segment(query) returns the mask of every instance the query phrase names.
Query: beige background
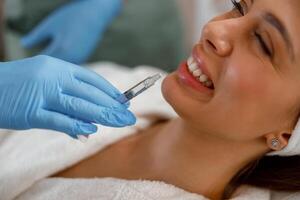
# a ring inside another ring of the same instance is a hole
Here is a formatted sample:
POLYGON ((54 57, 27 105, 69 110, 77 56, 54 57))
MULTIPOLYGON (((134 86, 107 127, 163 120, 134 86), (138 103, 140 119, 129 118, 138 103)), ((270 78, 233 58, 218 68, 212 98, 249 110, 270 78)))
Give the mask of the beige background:
POLYGON ((200 36, 203 25, 213 17, 227 10, 232 6, 229 0, 176 0, 180 11, 181 11, 183 18, 185 28, 186 32, 186 43, 188 48, 191 48, 194 43, 197 42, 200 36))

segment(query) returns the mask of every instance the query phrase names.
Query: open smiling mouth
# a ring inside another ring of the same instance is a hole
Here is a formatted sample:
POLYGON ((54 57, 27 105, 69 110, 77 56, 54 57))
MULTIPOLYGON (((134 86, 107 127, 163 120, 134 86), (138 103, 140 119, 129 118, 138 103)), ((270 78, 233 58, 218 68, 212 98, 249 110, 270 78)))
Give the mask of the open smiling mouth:
POLYGON ((177 72, 179 83, 183 84, 183 86, 187 86, 197 91, 208 95, 211 96, 215 93, 216 87, 214 86, 216 86, 215 82, 216 80, 213 75, 213 68, 207 68, 206 61, 203 53, 201 44, 197 44, 193 49, 191 55, 188 59, 188 60, 180 64, 179 68, 178 68, 177 72))
POLYGON ((212 81, 207 74, 206 75, 203 69, 201 69, 201 65, 200 65, 196 62, 192 56, 190 56, 187 62, 187 64, 188 70, 193 77, 200 83, 207 88, 211 90, 214 90, 214 85, 212 81))
POLYGON ((187 73, 189 77, 185 77, 184 79, 189 80, 188 82, 196 89, 203 88, 203 87, 209 90, 209 91, 213 91, 215 88, 213 81, 211 80, 209 74, 204 72, 206 71, 202 68, 201 61, 200 63, 196 61, 193 57, 194 56, 190 56, 186 63, 183 67, 182 65, 182 72, 185 71, 185 75, 187 73))

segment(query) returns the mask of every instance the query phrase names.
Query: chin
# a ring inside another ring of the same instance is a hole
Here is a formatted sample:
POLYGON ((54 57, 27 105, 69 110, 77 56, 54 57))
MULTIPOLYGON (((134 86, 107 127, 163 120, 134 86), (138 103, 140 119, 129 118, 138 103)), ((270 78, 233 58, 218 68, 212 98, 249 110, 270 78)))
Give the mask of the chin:
POLYGON ((207 107, 207 102, 198 100, 197 98, 193 98, 193 95, 186 91, 187 88, 182 87, 179 83, 177 72, 173 72, 166 77, 163 81, 161 87, 162 94, 164 98, 173 109, 179 116, 179 117, 188 122, 198 129, 204 128, 206 130, 211 123, 213 118, 209 120, 209 116, 212 117, 211 115, 212 111, 208 112, 207 107))
POLYGON ((186 104, 187 103, 183 93, 182 92, 182 87, 181 89, 178 83, 178 79, 177 72, 174 72, 170 74, 163 80, 161 88, 162 94, 164 98, 168 103, 180 117, 184 118, 189 116, 185 116, 185 112, 187 112, 188 108, 185 106, 186 104))
POLYGON ((166 100, 172 107, 174 103, 175 105, 177 100, 178 100, 177 96, 178 97, 177 81, 177 77, 176 72, 174 72, 170 74, 163 80, 161 88, 162 94, 165 100, 166 100))
POLYGON ((162 94, 165 100, 170 104, 170 100, 171 100, 173 95, 171 94, 174 93, 174 83, 176 80, 175 72, 172 73, 165 77, 165 78, 162 83, 161 88, 162 94))

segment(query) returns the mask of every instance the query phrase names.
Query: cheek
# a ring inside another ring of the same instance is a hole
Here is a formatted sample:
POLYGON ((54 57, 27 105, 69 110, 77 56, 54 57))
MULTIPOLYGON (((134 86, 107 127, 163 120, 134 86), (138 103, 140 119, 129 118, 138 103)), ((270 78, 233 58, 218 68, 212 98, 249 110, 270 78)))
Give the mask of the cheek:
POLYGON ((230 93, 235 97, 240 97, 255 98, 255 96, 259 96, 262 94, 267 91, 269 80, 270 82, 271 77, 268 77, 269 72, 270 71, 265 69, 265 66, 257 65, 248 66, 244 64, 242 64, 237 67, 233 66, 228 68, 224 77, 224 84, 225 90, 230 90, 230 93))
POLYGON ((220 89, 220 93, 218 95, 218 104, 222 103, 223 105, 221 117, 226 116, 226 113, 230 113, 231 117, 227 119, 225 124, 228 132, 229 130, 235 138, 244 139, 249 139, 257 137, 260 134, 273 131, 274 123, 282 113, 282 108, 282 104, 281 97, 282 83, 276 71, 268 66, 263 65, 260 63, 254 63, 251 65, 244 64, 236 65, 232 65, 228 67, 222 81, 222 85, 220 89))

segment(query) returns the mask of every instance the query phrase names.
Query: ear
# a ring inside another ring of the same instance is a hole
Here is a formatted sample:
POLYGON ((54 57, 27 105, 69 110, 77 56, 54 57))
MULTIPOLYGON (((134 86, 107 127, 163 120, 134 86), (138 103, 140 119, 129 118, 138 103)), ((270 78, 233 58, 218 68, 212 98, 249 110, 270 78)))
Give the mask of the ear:
POLYGON ((265 135, 266 141, 266 145, 271 149, 275 151, 277 151, 281 150, 288 145, 288 142, 291 135, 291 133, 283 132, 279 133, 270 133, 265 135), (274 143, 276 144, 277 142, 277 145, 274 145, 274 143))

